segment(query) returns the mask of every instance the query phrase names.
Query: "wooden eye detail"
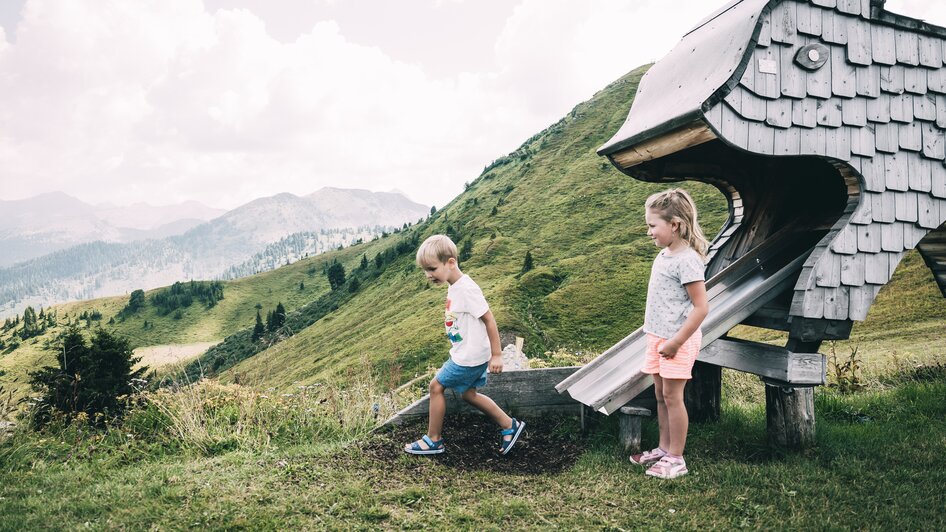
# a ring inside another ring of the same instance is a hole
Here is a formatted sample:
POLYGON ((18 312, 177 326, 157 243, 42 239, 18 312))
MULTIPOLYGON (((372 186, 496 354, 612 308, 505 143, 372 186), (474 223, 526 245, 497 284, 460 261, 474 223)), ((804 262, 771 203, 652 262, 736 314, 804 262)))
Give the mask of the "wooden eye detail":
POLYGON ((812 71, 819 69, 826 63, 829 57, 829 50, 825 45, 818 43, 813 43, 800 48, 795 57, 795 63, 807 70, 812 71))

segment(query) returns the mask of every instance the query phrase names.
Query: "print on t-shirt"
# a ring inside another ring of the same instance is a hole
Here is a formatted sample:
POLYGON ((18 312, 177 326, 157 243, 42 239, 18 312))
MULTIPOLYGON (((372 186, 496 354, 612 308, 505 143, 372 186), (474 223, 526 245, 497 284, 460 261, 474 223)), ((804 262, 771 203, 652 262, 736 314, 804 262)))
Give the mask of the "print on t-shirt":
POLYGON ((459 326, 456 314, 450 311, 451 301, 448 297, 446 301, 445 318, 446 335, 453 345, 463 341, 463 339, 459 332, 459 326))

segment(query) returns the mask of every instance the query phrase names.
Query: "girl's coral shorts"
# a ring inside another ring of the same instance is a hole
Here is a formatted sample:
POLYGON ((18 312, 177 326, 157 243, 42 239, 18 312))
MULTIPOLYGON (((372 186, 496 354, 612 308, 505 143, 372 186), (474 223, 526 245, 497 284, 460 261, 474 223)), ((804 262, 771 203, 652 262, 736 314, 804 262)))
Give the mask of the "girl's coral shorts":
POLYGON ((678 379, 691 379, 691 371, 699 352, 702 339, 702 332, 698 329, 679 349, 673 358, 665 358, 658 352, 667 339, 647 333, 647 346, 645 362, 642 372, 649 374, 658 374, 661 378, 678 379))

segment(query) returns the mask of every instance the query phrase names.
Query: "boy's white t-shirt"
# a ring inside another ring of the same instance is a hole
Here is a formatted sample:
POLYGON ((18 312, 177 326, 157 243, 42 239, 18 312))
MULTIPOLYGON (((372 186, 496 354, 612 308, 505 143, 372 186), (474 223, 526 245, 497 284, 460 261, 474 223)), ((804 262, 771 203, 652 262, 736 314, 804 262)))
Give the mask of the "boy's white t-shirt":
POLYGON ((450 356, 456 364, 469 367, 481 365, 489 361, 492 353, 485 323, 480 319, 490 309, 480 288, 468 275, 464 274, 459 280, 448 287, 445 314, 445 325, 447 337, 451 342, 450 356))

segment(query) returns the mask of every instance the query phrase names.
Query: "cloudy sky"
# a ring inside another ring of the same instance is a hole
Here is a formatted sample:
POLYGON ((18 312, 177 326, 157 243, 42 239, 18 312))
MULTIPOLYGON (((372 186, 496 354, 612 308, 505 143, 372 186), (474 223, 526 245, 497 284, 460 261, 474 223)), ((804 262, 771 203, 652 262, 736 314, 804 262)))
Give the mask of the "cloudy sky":
MULTIPOLYGON (((503 155, 632 68, 663 56, 691 26, 724 3, 719 0, 0 0, 0 199, 18 199, 58 189, 90 202, 169 204, 191 199, 224 209, 279 192, 308 194, 325 185, 403 191, 415 201, 443 206, 492 160, 503 155)), ((889 0, 887 9, 946 25, 946 1, 889 0)))

